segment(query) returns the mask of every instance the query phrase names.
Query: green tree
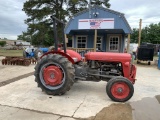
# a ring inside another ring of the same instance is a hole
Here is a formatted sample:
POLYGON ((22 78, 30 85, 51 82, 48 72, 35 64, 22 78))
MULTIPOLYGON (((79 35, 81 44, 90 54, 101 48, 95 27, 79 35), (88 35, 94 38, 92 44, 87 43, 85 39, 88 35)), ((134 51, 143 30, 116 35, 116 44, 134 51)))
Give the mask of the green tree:
POLYGON ((150 41, 152 43, 156 44, 160 44, 160 23, 156 24, 150 24, 147 28, 147 37, 148 41, 150 41))
MULTIPOLYGON (((143 28, 142 27, 141 36, 141 44, 143 42, 147 42, 155 44, 160 44, 160 23, 156 24, 150 24, 150 25, 143 28)), ((138 42, 139 29, 133 28, 133 34, 131 36, 131 42, 135 43, 139 43, 138 42)))
POLYGON ((68 16, 71 17, 75 14, 83 10, 87 9, 88 5, 88 1, 86 0, 70 0, 65 4, 67 5, 67 9, 66 9, 68 12, 68 16))
POLYGON ((110 8, 110 5, 109 0, 91 0, 91 5, 102 5, 103 7, 110 8))
MULTIPOLYGON (((35 41, 32 43, 39 44, 44 44, 42 45, 48 44, 48 39, 49 36, 50 37, 49 39, 52 39, 52 42, 53 42, 53 36, 53 32, 49 32, 52 31, 51 24, 50 16, 53 15, 61 20, 64 20, 67 14, 67 13, 63 8, 64 3, 65 5, 65 0, 39 0, 41 1, 33 0, 29 0, 24 3, 23 10, 27 15, 28 17, 25 21, 25 22, 28 26, 27 32, 26 33, 31 36, 32 41, 35 41), (46 37, 45 38, 46 34, 48 37, 46 37)), ((58 23, 57 28, 59 28, 59 24, 58 23)), ((49 44, 54 44, 52 43, 49 44)), ((59 34, 58 36, 60 36, 59 34)))
POLYGON ((0 41, 0 46, 3 47, 6 45, 6 41, 0 41))
POLYGON ((29 35, 27 34, 29 33, 23 32, 22 33, 22 34, 17 36, 17 40, 21 40, 30 42, 31 40, 31 36, 29 35))
POLYGON ((17 40, 24 40, 24 38, 23 33, 22 35, 18 35, 17 38, 17 40))
MULTIPOLYGON (((68 3, 66 3, 67 5, 67 9, 69 16, 70 17, 71 17, 75 14, 79 12, 88 8, 89 6, 89 0, 68 0, 68 3)), ((109 8, 110 6, 109 0, 91 0, 91 6, 98 5, 100 5, 106 8, 109 8)))
POLYGON ((132 32, 133 30, 133 33, 131 35, 131 43, 138 43, 138 33, 139 29, 133 28, 132 32))
MULTIPOLYGON (((53 42, 54 35, 53 37, 53 29, 51 26, 52 20, 51 22, 50 16, 52 15, 61 20, 65 22, 66 22, 67 18, 68 18, 81 11, 85 9, 87 9, 89 0, 28 0, 24 3, 23 8, 23 10, 26 14, 28 17, 25 21, 25 22, 28 26, 27 31, 18 36, 18 39, 29 40, 34 44, 37 45, 51 45, 55 44, 53 42)), ((93 5, 102 5, 105 7, 110 7, 110 4, 107 2, 110 0, 91 0, 94 1, 90 4, 93 5)), ((59 31, 62 31, 62 28, 60 24, 57 24, 58 36, 58 40, 62 40, 62 33, 59 31)))

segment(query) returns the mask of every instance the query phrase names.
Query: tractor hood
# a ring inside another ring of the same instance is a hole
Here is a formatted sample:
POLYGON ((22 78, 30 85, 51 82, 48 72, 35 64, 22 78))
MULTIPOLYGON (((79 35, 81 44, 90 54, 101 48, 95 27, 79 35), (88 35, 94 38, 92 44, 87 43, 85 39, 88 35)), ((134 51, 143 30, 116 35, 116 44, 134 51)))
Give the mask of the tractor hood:
POLYGON ((131 61, 131 55, 127 53, 118 53, 104 52, 89 52, 85 54, 85 55, 86 60, 94 60, 105 61, 118 62, 122 62, 131 61))

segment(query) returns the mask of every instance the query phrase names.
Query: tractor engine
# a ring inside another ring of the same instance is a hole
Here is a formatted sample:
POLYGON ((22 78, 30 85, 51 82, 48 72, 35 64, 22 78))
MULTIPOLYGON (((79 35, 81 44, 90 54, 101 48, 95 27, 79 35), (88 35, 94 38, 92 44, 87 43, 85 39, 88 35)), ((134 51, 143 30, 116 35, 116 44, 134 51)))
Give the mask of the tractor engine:
POLYGON ((101 80, 107 81, 113 77, 116 76, 121 76, 123 75, 122 70, 122 68, 121 63, 111 62, 95 61, 91 60, 86 63, 81 63, 77 65, 75 65, 76 73, 75 71, 75 75, 76 77, 74 78, 85 80, 97 81, 97 82, 101 80))

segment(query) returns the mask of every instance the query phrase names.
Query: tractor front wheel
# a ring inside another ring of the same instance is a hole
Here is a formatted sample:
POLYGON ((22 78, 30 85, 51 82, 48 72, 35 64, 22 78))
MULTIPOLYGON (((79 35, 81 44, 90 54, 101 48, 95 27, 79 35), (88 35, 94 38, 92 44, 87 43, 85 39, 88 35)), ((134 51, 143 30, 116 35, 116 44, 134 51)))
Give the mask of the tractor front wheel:
POLYGON ((133 84, 126 78, 122 77, 115 77, 113 78, 107 83, 106 90, 107 93, 110 98, 111 99, 116 102, 123 102, 127 101, 133 96, 134 90, 133 84))
POLYGON ((71 62, 66 58, 60 55, 56 54, 49 54, 40 59, 40 60, 37 64, 35 68, 35 80, 40 88, 48 94, 51 95, 61 95, 65 93, 70 90, 70 89, 74 82, 74 74, 75 72, 71 62))

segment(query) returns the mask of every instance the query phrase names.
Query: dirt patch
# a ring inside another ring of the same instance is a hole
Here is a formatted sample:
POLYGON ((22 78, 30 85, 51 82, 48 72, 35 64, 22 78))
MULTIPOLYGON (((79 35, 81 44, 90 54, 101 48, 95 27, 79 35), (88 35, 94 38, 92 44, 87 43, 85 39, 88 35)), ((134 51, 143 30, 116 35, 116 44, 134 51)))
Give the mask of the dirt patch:
POLYGON ((128 104, 113 104, 108 107, 103 108, 95 117, 91 117, 86 119, 79 119, 82 120, 132 120, 132 109, 130 105, 128 104))
POLYGON ((32 75, 35 73, 33 72, 32 72, 25 74, 11 79, 5 80, 7 81, 0 82, 0 87, 4 86, 11 83, 19 80, 32 75))

